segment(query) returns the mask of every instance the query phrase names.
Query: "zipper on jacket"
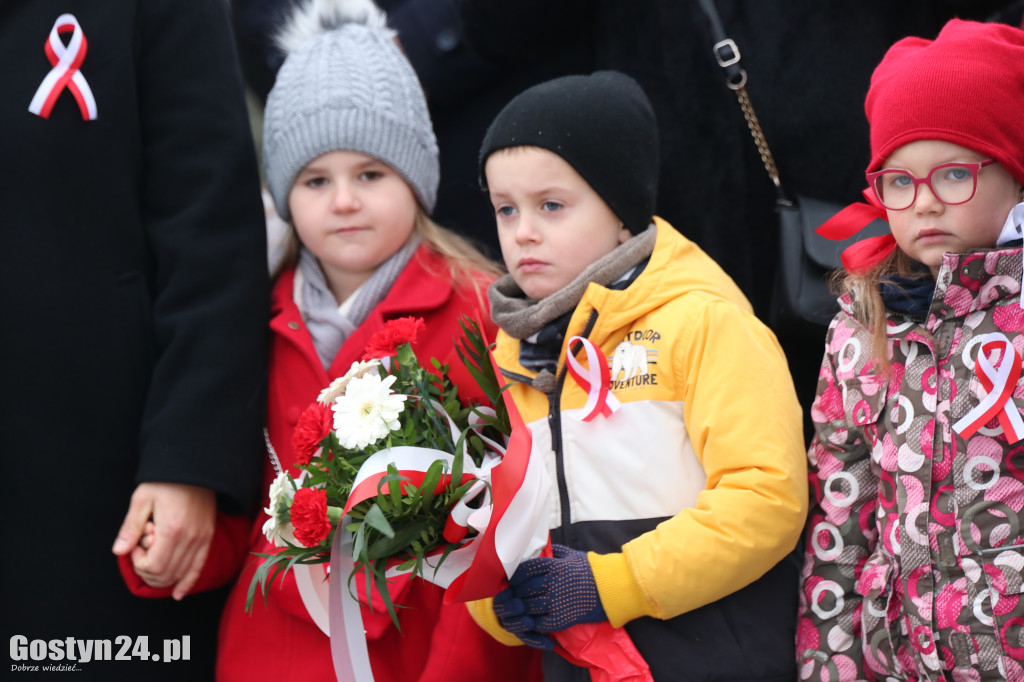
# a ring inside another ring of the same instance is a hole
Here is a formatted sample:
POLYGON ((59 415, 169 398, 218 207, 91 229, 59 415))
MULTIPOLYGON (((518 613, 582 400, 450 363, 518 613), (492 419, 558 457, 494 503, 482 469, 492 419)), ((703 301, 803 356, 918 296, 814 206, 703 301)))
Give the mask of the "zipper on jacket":
POLYGON ((507 379, 528 385, 532 385, 531 377, 510 371, 503 368, 499 368, 502 375, 507 379))
MULTIPOLYGON (((555 391, 548 395, 549 406, 548 419, 552 448, 555 458, 557 483, 560 503, 560 532, 552 531, 552 540, 573 547, 578 547, 579 544, 571 525, 571 506, 567 480, 565 473, 561 421, 560 399, 566 377, 567 363, 564 363, 559 369, 556 379, 555 391)), ((593 308, 581 336, 588 338, 596 323, 598 312, 593 308)), ((571 345, 567 350, 572 353, 571 345)))

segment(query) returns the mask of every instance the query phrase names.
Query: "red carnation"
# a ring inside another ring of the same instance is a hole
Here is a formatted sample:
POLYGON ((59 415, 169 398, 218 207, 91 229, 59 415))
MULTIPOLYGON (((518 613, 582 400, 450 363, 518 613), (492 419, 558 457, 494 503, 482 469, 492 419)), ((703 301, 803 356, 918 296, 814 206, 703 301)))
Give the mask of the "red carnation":
POLYGON ((292 446, 298 465, 307 465, 323 440, 331 430, 333 423, 333 414, 329 406, 314 402, 308 406, 299 418, 292 436, 292 446))
POLYGON ((417 318, 411 317, 397 318, 386 323, 383 329, 374 334, 367 343, 362 360, 364 361, 394 356, 399 346, 405 343, 414 343, 419 332, 425 328, 425 324, 422 318, 417 318))
POLYGON ((296 491, 290 512, 295 537, 303 546, 312 547, 319 545, 329 534, 331 527, 327 512, 327 499, 326 492, 319 488, 301 488, 296 491))

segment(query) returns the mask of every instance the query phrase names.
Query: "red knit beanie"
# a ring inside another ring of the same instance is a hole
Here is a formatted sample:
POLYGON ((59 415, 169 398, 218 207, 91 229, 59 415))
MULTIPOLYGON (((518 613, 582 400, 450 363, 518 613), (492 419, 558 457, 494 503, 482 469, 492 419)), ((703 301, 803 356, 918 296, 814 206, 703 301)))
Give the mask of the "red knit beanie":
POLYGON ((871 159, 867 172, 876 171, 897 148, 917 140, 941 140, 959 145, 995 159, 1020 182, 1024 184, 1024 31, 1005 24, 981 23, 953 19, 946 24, 934 41, 913 37, 900 40, 890 48, 873 74, 865 108, 870 127, 871 159))

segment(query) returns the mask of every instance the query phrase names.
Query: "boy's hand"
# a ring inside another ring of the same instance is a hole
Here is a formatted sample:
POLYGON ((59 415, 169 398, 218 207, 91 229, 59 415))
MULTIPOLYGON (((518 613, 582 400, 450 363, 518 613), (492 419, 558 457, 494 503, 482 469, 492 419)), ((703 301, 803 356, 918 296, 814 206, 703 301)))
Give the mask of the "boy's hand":
POLYGON ((509 588, 494 598, 494 610, 502 626, 531 646, 547 649, 553 648, 550 638, 539 634, 560 631, 579 623, 601 622, 607 620, 586 553, 556 544, 552 546, 553 556, 529 560, 520 565, 511 579, 509 588))
POLYGON ((493 599, 492 606, 502 628, 513 634, 525 644, 536 649, 549 651, 554 649, 554 641, 550 636, 536 632, 534 619, 525 613, 525 605, 523 601, 516 597, 510 586, 498 594, 493 599))

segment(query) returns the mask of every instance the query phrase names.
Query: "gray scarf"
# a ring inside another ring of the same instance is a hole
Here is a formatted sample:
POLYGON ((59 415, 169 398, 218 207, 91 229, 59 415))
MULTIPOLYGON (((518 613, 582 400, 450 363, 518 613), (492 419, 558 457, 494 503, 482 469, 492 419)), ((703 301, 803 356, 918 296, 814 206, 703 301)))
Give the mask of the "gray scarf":
POLYGON ((607 286, 627 273, 635 266, 652 255, 658 230, 652 225, 645 231, 631 238, 603 257, 588 266, 571 282, 562 289, 539 301, 528 298, 509 275, 505 275, 492 284, 488 290, 492 319, 504 331, 514 338, 525 339, 537 333, 544 325, 575 309, 581 299, 586 287, 591 283, 607 286))
POLYGON ((340 307, 328 285, 318 259, 304 247, 300 248, 298 268, 302 278, 299 300, 301 313, 311 336, 318 355, 325 369, 329 367, 344 342, 358 327, 387 294, 394 282, 411 259, 419 245, 420 239, 413 235, 406 244, 379 266, 370 277, 352 295, 352 299, 344 315, 340 311, 340 307))

